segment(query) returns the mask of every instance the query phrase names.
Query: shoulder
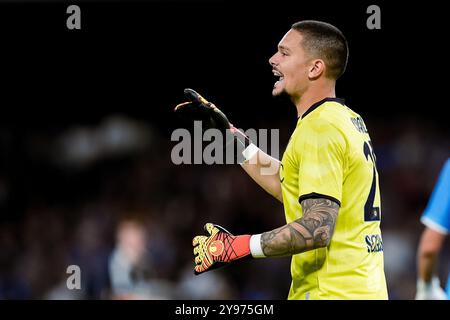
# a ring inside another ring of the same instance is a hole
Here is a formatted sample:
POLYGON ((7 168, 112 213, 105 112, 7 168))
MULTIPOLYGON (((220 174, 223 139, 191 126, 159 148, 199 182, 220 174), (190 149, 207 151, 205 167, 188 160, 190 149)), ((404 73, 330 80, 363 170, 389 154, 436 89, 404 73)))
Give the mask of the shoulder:
POLYGON ((328 101, 319 108, 314 112, 313 112, 304 119, 304 128, 312 130, 317 130, 320 132, 324 130, 339 132, 344 137, 354 136, 358 132, 364 134, 368 134, 368 130, 364 121, 361 115, 354 111, 346 105, 333 101, 328 101))
POLYGON ((294 137, 294 144, 305 153, 309 150, 314 153, 318 150, 328 151, 335 150, 340 152, 338 153, 343 153, 347 147, 347 140, 345 132, 331 119, 327 116, 317 113, 308 119, 304 119, 305 121, 299 127, 294 137))
POLYGON ((450 179, 450 158, 448 158, 445 163, 442 170, 442 174, 448 178, 446 179, 450 179))
POLYGON ((446 189, 450 188, 450 158, 448 159, 447 159, 442 168, 439 174, 438 181, 435 188, 439 188, 442 189, 442 188, 446 189))
POLYGON ((431 195, 427 206, 420 221, 430 228, 445 234, 449 232, 450 228, 450 199, 448 191, 450 187, 450 158, 445 163, 441 172, 438 180, 431 195))
POLYGON ((315 112, 310 114, 307 118, 302 119, 300 125, 299 123, 299 128, 303 133, 307 132, 313 134, 317 134, 321 135, 328 134, 336 134, 342 132, 342 127, 344 116, 341 110, 343 106, 338 104, 334 102, 326 102, 326 104, 335 104, 337 105, 332 107, 326 108, 321 108, 315 112))

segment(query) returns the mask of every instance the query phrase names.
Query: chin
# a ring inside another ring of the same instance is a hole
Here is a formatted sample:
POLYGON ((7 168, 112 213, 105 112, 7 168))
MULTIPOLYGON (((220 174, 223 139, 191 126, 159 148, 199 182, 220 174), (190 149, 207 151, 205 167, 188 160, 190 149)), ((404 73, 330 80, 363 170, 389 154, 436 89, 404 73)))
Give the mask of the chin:
POLYGON ((280 90, 273 90, 272 93, 272 97, 278 99, 276 100, 285 101, 290 101, 292 100, 290 96, 286 90, 284 89, 280 90))
POLYGON ((281 93, 285 90, 283 88, 275 87, 274 87, 272 91, 272 96, 277 96, 281 94, 283 94, 281 93))
POLYGON ((272 91, 272 96, 275 97, 279 96, 283 96, 287 94, 285 90, 286 89, 282 89, 274 88, 272 91))

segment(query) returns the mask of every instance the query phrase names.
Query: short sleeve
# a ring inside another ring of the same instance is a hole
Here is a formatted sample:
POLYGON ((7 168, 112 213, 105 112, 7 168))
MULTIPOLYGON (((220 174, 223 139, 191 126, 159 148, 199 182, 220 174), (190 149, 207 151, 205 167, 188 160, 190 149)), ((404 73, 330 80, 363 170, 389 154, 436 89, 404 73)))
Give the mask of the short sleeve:
POLYGON ((346 142, 344 136, 341 131, 328 121, 317 119, 305 124, 296 142, 296 150, 299 167, 298 181, 299 189, 299 202, 309 198, 327 198, 341 204, 344 167, 344 156, 346 148, 346 142))
POLYGON ((430 198, 430 199, 421 219, 422 223, 428 227, 438 232, 445 234, 449 233, 450 229, 450 159, 448 159, 445 164, 440 174, 430 198))

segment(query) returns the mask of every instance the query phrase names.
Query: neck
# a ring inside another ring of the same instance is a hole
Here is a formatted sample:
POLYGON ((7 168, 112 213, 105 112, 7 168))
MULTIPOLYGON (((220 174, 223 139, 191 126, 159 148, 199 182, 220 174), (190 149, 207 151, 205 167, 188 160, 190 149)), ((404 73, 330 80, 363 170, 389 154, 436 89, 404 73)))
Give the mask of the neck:
POLYGON ((292 99, 297 109, 298 116, 299 118, 315 103, 324 99, 328 97, 336 97, 335 89, 334 85, 330 87, 325 87, 313 90, 309 90, 307 91, 296 99, 292 99))

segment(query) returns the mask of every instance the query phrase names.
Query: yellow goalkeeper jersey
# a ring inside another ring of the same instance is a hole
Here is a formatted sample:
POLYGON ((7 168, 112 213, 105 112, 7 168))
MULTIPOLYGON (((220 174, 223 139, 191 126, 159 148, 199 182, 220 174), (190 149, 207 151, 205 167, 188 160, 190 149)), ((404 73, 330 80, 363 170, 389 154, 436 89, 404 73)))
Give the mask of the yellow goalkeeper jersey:
POLYGON ((304 115, 299 119, 282 158, 280 177, 286 221, 289 223, 302 217, 301 201, 308 198, 320 197, 335 200, 340 206, 334 232, 329 246, 294 255, 291 264, 292 281, 288 299, 388 299, 384 270, 383 247, 380 227, 381 215, 381 204, 376 160, 368 132, 362 118, 346 106, 341 98, 326 98, 310 107, 304 115))

